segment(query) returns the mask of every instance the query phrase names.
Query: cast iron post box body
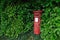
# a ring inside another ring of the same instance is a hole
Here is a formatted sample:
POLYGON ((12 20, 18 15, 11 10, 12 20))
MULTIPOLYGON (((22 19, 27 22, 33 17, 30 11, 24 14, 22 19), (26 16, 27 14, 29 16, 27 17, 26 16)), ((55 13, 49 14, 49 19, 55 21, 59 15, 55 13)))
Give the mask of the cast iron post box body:
POLYGON ((40 19, 42 11, 40 10, 37 11, 33 11, 34 13, 34 34, 40 34, 40 29, 41 17, 40 19))

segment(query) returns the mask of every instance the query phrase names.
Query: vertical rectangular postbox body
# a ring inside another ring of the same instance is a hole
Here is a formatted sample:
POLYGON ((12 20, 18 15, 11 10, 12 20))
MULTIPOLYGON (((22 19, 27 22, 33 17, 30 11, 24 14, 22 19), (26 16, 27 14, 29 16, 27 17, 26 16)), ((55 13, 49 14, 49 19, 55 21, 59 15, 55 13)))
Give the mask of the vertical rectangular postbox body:
POLYGON ((42 11, 40 10, 37 11, 33 11, 34 13, 34 34, 40 34, 40 29, 41 17, 40 19, 42 11))

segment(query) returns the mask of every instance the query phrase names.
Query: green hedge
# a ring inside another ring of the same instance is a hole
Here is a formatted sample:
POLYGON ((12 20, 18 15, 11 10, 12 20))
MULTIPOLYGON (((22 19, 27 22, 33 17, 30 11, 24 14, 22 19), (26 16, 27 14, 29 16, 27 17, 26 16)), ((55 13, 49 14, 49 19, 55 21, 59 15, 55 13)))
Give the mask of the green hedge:
POLYGON ((0 36, 4 35, 5 36, 13 38, 17 38, 19 34, 25 33, 29 31, 29 30, 32 31, 33 29, 33 12, 34 10, 38 10, 43 9, 44 13, 43 11, 42 15, 41 19, 42 18, 41 22, 42 20, 41 25, 41 38, 44 40, 59 40, 60 38, 60 8, 59 3, 60 5, 60 0, 53 0, 55 1, 49 0, 37 0, 39 1, 35 0, 29 0, 31 1, 24 0, 26 1, 22 0, 24 1, 20 0, 9 0, 11 1, 7 0, 1 0, 0 3, 0 36))

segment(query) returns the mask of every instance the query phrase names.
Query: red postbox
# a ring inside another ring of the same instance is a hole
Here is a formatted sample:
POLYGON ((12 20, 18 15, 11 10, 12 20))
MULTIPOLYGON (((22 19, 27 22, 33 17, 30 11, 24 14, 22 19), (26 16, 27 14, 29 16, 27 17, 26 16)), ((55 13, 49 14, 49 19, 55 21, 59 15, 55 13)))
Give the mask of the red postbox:
POLYGON ((42 10, 37 10, 39 11, 33 11, 34 13, 34 34, 40 34, 40 29, 41 17, 40 19, 42 12, 42 10))

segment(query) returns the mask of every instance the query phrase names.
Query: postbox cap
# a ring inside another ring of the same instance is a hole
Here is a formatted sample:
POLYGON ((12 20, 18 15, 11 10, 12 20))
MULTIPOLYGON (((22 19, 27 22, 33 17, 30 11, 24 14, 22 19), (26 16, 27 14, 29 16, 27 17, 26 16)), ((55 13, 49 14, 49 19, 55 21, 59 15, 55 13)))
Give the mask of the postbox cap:
POLYGON ((42 10, 35 10, 37 11, 32 11, 35 13, 42 13, 42 10))

